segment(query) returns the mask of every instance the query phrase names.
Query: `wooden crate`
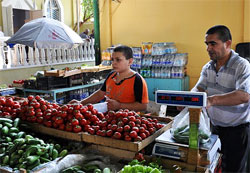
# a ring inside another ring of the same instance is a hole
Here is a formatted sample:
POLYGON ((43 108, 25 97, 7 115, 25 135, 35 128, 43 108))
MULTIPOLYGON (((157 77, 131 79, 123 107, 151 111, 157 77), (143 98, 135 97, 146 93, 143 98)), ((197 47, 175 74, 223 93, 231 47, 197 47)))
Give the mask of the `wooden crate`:
POLYGON ((141 150, 147 146, 154 141, 156 137, 157 137, 171 127, 172 123, 172 120, 168 118, 164 118, 160 117, 162 121, 161 122, 165 121, 164 122, 166 123, 165 126, 157 131, 152 135, 141 141, 135 142, 131 142, 123 140, 119 140, 108 137, 103 137, 96 135, 90 135, 90 134, 85 132, 83 133, 82 134, 82 140, 85 142, 100 145, 108 147, 121 149, 130 151, 137 152, 141 150))
POLYGON ((135 157, 136 152, 126 150, 115 148, 104 146, 102 145, 90 144, 87 149, 92 150, 96 150, 104 154, 110 155, 111 156, 116 157, 120 159, 131 160, 135 157))
POLYGON ((81 143, 82 139, 82 133, 76 133, 64 131, 53 128, 51 128, 44 126, 40 124, 34 123, 27 123, 31 129, 35 132, 36 132, 49 135, 57 137, 67 139, 69 140, 80 141, 81 143))
POLYGON ((44 70, 44 76, 50 76, 59 77, 64 76, 65 71, 63 70, 48 70, 50 71, 44 70))

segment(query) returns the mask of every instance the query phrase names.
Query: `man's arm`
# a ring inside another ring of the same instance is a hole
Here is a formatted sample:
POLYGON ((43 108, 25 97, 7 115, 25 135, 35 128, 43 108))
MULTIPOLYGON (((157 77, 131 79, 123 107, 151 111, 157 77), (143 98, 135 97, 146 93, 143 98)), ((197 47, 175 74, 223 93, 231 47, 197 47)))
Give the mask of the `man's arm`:
POLYGON ((232 92, 224 94, 218 94, 210 96, 207 98, 208 102, 206 103, 208 103, 207 107, 209 108, 211 106, 232 106, 241 104, 246 103, 249 101, 250 97, 248 93, 240 90, 237 90, 232 92))

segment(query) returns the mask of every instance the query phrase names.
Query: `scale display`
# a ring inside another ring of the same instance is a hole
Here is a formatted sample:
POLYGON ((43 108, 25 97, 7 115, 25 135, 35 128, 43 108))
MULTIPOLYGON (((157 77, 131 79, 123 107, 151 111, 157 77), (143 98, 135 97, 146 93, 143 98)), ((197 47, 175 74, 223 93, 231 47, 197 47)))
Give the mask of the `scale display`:
POLYGON ((181 91, 163 90, 157 90, 155 96, 156 103, 160 104, 164 104, 174 106, 181 106, 198 107, 206 107, 207 98, 207 94, 204 92, 199 92, 181 91))

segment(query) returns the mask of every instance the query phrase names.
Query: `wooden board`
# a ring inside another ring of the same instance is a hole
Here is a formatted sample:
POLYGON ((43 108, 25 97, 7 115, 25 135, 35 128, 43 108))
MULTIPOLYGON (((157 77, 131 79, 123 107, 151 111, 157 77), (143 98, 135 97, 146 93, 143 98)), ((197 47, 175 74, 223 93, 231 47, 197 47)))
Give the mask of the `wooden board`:
POLYGON ((165 122, 168 124, 165 124, 165 126, 154 133, 154 134, 139 142, 131 142, 123 140, 119 140, 108 137, 103 137, 95 135, 90 135, 89 133, 83 132, 82 135, 83 135, 82 138, 84 142, 91 143, 99 145, 101 145, 109 147, 121 149, 131 151, 137 152, 141 150, 147 146, 155 140, 155 138, 162 134, 164 132, 171 127, 172 123, 173 122, 169 119, 165 119, 165 122))
POLYGON ((62 70, 48 70, 50 71, 44 70, 44 76, 50 76, 59 77, 64 76, 64 72, 66 71, 62 70))
POLYGON ((93 150, 97 150, 101 152, 102 153, 106 154, 122 159, 132 160, 135 156, 136 152, 125 150, 114 148, 109 147, 100 145, 90 144, 92 145, 88 146, 88 149, 93 150))
POLYGON ((40 124, 34 123, 30 123, 24 122, 29 125, 34 132, 36 132, 49 135, 61 138, 67 139, 69 140, 82 141, 82 133, 78 133, 68 132, 60 130, 54 128, 50 128, 42 125, 40 124))

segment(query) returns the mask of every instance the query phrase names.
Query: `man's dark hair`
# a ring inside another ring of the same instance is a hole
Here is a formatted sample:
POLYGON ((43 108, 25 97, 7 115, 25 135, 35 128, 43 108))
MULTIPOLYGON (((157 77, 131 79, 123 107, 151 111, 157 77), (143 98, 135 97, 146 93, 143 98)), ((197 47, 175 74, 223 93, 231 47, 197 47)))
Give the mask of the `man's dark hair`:
POLYGON ((205 33, 209 35, 210 34, 218 34, 218 39, 219 39, 223 42, 225 42, 229 40, 232 40, 232 37, 230 31, 226 26, 222 25, 217 25, 215 26, 214 26, 209 29, 207 29, 209 30, 205 33))
POLYGON ((123 54, 127 60, 131 58, 133 58, 133 52, 131 48, 127 46, 119 46, 115 47, 116 48, 112 51, 115 52, 119 52, 123 53, 123 54))

